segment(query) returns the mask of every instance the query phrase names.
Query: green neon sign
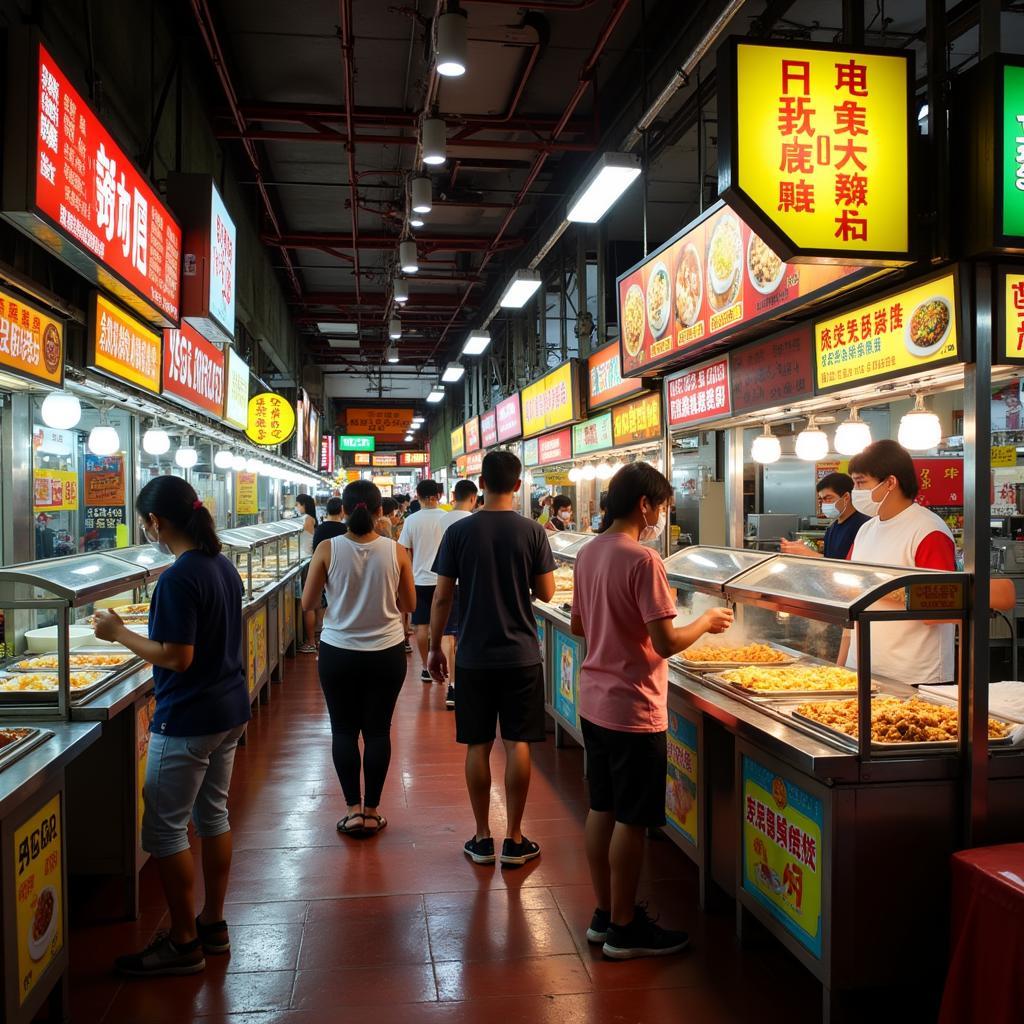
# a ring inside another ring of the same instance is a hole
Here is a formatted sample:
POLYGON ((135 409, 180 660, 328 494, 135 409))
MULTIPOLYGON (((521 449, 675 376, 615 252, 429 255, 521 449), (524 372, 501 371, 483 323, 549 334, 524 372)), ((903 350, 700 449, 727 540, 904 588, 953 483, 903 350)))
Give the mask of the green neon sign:
POLYGON ((1024 67, 1004 66, 1002 128, 1003 136, 1002 199, 1003 215, 1002 234, 1010 236, 1024 236, 1024 67))
POLYGON ((338 447, 340 451, 347 452, 371 452, 375 451, 375 437, 371 435, 338 435, 338 447))

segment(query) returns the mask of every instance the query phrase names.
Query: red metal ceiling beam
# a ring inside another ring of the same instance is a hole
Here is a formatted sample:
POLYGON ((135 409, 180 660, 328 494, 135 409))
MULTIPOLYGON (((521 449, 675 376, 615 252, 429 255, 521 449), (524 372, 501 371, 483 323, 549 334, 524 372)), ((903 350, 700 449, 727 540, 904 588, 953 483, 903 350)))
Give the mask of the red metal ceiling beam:
MULTIPOLYGON (((192 10, 208 53, 225 94, 233 120, 240 131, 244 131, 246 123, 240 111, 238 97, 229 73, 223 51, 212 20, 206 0, 191 0, 192 10)), ((244 140, 244 146, 255 175, 257 186, 266 215, 275 233, 281 234, 280 222, 264 181, 259 153, 251 140, 244 140)), ((294 292, 298 296, 302 291, 301 284, 290 255, 285 247, 281 247, 281 255, 294 292)))
POLYGON ((349 140, 346 145, 351 202, 351 233, 356 294, 361 296, 361 275, 360 271, 358 222, 359 206, 355 160, 355 132, 352 116, 354 97, 352 62, 353 41, 350 0, 340 0, 341 34, 341 50, 343 69, 346 128, 349 140))

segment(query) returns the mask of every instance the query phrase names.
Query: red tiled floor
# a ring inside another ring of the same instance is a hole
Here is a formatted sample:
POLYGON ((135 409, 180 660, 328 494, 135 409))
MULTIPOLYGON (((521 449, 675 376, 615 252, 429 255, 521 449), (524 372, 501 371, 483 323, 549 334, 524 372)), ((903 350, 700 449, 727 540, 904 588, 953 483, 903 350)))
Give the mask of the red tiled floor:
MULTIPOLYGON (((593 904, 582 847, 582 825, 586 807, 580 750, 538 747, 525 830, 545 847, 541 859, 516 872, 472 865, 460 851, 474 824, 465 794, 461 749, 453 742, 454 718, 444 710, 442 689, 419 683, 415 656, 395 715, 393 763, 381 806, 390 826, 377 838, 359 841, 337 835, 334 824, 345 810, 330 758, 330 735, 312 658, 289 664, 286 682, 252 721, 247 745, 238 753, 230 803, 236 852, 227 908, 233 943, 231 957, 210 957, 204 974, 182 979, 121 980, 109 968, 114 954, 143 945, 167 919, 153 864, 142 873, 140 921, 71 929, 72 1024, 215 1024, 319 1024, 326 1020, 370 1017, 373 1024, 458 1024, 485 1019, 507 1024, 659 1024, 663 1021, 809 1024, 820 1019, 820 988, 776 945, 741 954, 735 942, 732 914, 703 915, 696 906, 696 875, 692 864, 670 843, 649 843, 640 889, 665 922, 690 929, 694 946, 685 956, 621 964, 607 962, 584 939, 593 904)), ((495 752, 491 829, 500 837, 505 825, 501 745, 495 752)))

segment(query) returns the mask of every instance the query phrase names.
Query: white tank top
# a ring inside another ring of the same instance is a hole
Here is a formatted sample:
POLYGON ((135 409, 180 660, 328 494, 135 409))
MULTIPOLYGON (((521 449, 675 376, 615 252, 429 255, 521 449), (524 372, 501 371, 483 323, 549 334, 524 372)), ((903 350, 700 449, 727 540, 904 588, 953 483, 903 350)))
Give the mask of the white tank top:
POLYGON ((339 649, 362 651, 385 650, 404 642, 404 629, 397 601, 400 574, 395 541, 378 536, 366 543, 359 543, 342 534, 330 540, 331 554, 326 587, 327 604, 321 637, 322 642, 339 649))

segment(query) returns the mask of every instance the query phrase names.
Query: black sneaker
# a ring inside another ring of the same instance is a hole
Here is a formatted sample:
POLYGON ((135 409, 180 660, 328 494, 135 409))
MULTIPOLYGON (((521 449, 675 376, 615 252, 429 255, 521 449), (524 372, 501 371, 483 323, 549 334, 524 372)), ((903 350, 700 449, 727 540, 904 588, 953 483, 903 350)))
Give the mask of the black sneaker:
POLYGON ((475 863, 481 865, 491 865, 495 863, 494 841, 492 837, 488 837, 479 839, 474 836, 464 844, 464 852, 475 863))
POLYGON ((420 678, 422 683, 432 683, 432 678, 428 670, 422 668, 420 678))
POLYGON ((503 866, 518 867, 540 856, 540 845, 522 836, 520 842, 516 843, 510 838, 504 839, 500 861, 503 866))
POLYGON ((181 946, 174 944, 166 930, 157 933, 152 942, 139 953, 118 957, 115 961, 116 969, 126 975, 139 977, 194 974, 203 971, 206 965, 200 938, 181 946))
POLYGON ((447 709, 454 710, 455 706, 455 690, 453 685, 449 684, 446 692, 445 705, 447 709))
POLYGON ((638 907, 631 925, 623 927, 609 922, 606 941, 601 949, 605 957, 617 960, 626 960, 642 957, 665 956, 679 953, 687 947, 690 938, 686 932, 664 929, 651 919, 643 907, 638 907))
POLYGON ((608 930, 610 923, 610 911, 604 910, 597 908, 594 912, 589 926, 586 933, 587 942, 594 944, 603 944, 606 940, 608 930))
POLYGON ((197 931, 204 953, 216 955, 230 953, 230 941, 227 923, 223 920, 204 925, 197 916, 196 921, 197 931))

